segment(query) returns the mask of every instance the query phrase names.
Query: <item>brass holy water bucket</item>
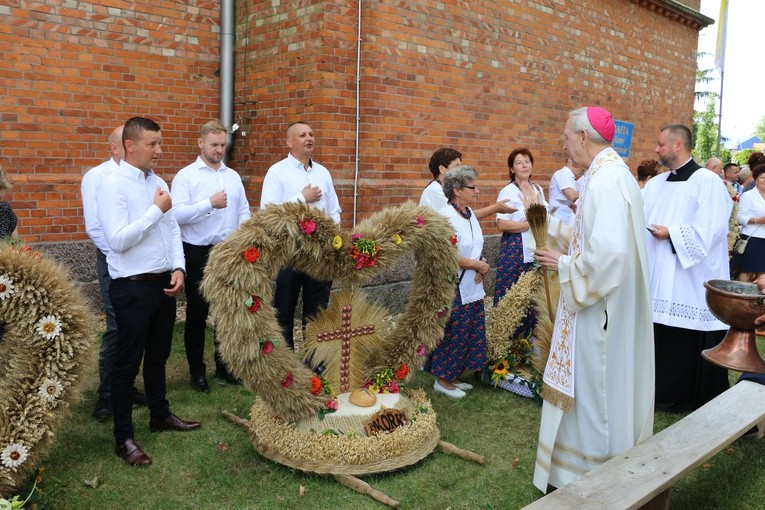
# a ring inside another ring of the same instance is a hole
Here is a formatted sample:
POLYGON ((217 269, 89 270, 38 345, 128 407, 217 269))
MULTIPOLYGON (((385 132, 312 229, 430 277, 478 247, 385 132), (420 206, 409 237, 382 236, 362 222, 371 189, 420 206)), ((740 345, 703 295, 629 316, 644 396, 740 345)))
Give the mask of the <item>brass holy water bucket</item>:
POLYGON ((730 329, 722 341, 716 347, 702 351, 702 357, 712 363, 730 369, 743 372, 765 373, 765 363, 757 350, 754 319, 765 314, 765 297, 756 284, 727 280, 710 280, 704 283, 706 290, 706 302, 711 312, 717 319, 730 325, 730 329))

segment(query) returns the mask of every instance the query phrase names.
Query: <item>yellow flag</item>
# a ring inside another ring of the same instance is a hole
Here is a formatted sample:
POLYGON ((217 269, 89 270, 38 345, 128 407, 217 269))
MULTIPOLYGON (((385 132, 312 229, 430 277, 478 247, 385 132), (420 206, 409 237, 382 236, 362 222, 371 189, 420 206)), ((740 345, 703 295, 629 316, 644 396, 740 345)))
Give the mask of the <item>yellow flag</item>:
POLYGON ((727 20, 728 0, 721 0, 720 9, 720 13, 718 21, 718 29, 716 45, 715 61, 715 65, 721 72, 724 68, 725 51, 727 30, 727 20))

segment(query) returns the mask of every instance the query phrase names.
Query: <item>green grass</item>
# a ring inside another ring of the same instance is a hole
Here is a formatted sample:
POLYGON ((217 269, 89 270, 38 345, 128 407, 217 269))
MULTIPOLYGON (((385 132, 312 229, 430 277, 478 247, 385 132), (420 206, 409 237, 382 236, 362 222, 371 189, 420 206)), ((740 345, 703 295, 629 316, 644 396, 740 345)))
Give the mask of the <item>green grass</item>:
MULTIPOLYGON (((241 387, 224 385, 211 377, 212 393, 202 395, 190 389, 182 339, 183 324, 177 325, 173 351, 168 366, 168 396, 173 411, 183 418, 201 420, 203 429, 189 433, 149 433, 147 408, 134 409, 135 436, 155 462, 149 469, 129 468, 113 452, 112 423, 98 423, 90 416, 95 402, 97 346, 92 350, 81 401, 74 405, 68 422, 59 432, 44 464, 43 495, 33 498, 38 509, 291 509, 381 509, 386 507, 339 484, 330 477, 308 474, 280 466, 257 455, 244 430, 221 416, 220 411, 225 409, 247 419, 254 395, 241 387), (85 484, 97 476, 99 484, 95 489, 85 484), (305 494, 300 496, 300 486, 305 486, 305 494)), ((542 496, 532 485, 532 480, 541 403, 478 384, 463 400, 453 400, 432 391, 432 377, 418 371, 409 385, 425 388, 437 412, 443 440, 487 456, 487 465, 479 465, 437 451, 416 465, 396 472, 362 477, 367 483, 399 501, 404 509, 518 509, 542 496)), ((765 492, 765 441, 751 438, 742 438, 685 477, 673 490, 671 504, 672 509, 722 509, 761 508, 765 492)), ((656 413, 656 430, 664 429, 683 416, 656 413)), ((208 339, 208 365, 212 365, 211 343, 208 339)))

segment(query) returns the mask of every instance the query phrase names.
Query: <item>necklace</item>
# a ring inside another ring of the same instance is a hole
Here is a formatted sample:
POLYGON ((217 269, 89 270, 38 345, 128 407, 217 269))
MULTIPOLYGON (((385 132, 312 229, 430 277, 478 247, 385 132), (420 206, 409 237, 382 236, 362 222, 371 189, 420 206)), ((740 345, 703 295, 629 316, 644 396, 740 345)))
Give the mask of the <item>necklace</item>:
POLYGON ((465 206, 466 212, 463 213, 458 207, 455 203, 450 201, 451 202, 449 202, 452 206, 462 217, 466 219, 470 219, 472 217, 472 213, 469 207, 465 206))

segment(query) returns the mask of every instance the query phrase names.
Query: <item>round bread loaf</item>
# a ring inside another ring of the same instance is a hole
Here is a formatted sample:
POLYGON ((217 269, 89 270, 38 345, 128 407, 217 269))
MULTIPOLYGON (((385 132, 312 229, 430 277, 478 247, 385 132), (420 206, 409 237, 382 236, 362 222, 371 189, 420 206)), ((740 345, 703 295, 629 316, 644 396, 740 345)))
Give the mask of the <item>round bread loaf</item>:
POLYGON ((375 394, 371 392, 368 388, 359 388, 350 392, 349 402, 357 406, 362 407, 371 407, 376 403, 377 399, 375 394))

